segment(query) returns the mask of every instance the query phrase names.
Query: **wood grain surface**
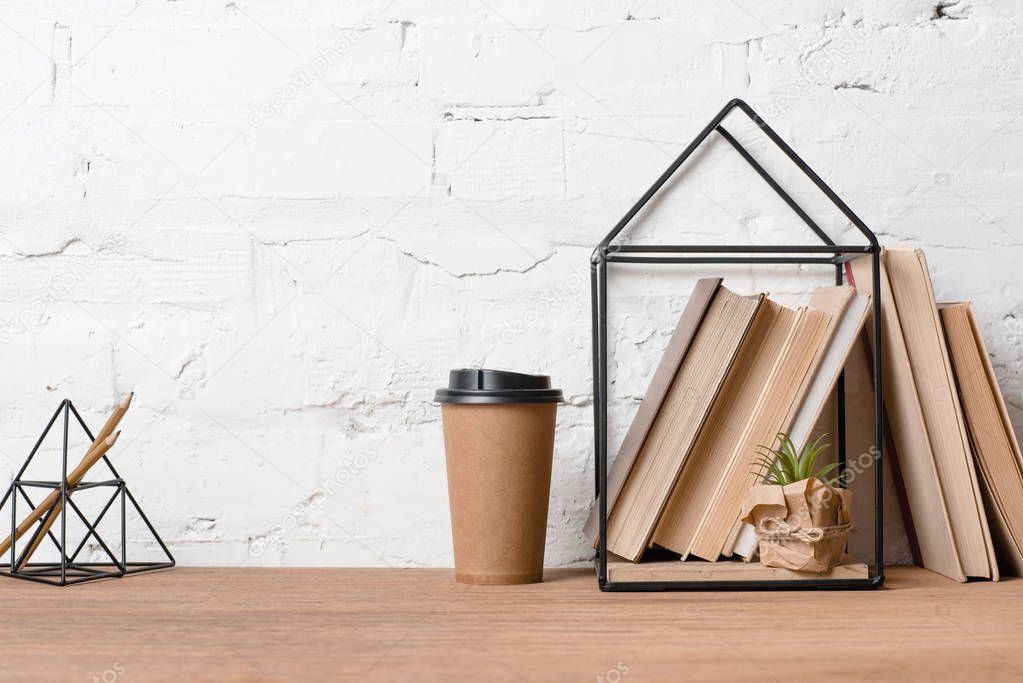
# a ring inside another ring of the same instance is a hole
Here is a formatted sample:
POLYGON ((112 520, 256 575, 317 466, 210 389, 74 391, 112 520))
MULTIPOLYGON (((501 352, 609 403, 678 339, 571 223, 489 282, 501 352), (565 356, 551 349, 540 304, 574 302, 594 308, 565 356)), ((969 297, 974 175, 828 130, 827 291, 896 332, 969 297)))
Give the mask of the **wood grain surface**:
POLYGON ((469 586, 453 583, 451 570, 345 569, 180 569, 64 588, 6 579, 0 581, 4 620, 0 681, 221 681, 593 681, 622 682, 699 680, 796 681, 1022 680, 1023 580, 958 584, 921 569, 891 569, 887 588, 870 592, 600 594, 592 570, 548 570, 545 583, 520 586, 469 586))

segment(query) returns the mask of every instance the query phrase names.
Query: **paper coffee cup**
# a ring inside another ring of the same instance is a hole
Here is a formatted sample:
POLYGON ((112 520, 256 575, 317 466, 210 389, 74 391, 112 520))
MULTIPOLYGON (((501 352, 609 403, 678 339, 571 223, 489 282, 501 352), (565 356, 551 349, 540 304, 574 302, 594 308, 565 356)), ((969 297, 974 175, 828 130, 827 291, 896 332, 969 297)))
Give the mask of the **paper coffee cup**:
POLYGON ((562 399, 562 391, 551 388, 550 377, 484 369, 451 370, 448 389, 437 390, 436 401, 441 402, 454 549, 456 582, 477 584, 513 584, 539 582, 542 576, 557 405, 562 399))

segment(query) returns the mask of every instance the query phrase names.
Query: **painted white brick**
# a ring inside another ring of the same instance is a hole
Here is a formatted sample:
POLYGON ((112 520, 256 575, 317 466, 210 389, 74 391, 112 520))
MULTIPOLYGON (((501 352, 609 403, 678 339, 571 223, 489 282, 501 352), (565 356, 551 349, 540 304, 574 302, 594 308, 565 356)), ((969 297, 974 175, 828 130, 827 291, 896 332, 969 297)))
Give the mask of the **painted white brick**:
POLYGON ((505 199, 561 199, 565 192, 565 168, 562 129, 560 120, 534 120, 492 121, 483 122, 459 120, 445 123, 438 131, 435 182, 448 185, 452 193, 464 199, 500 200, 505 199))
POLYGON ((495 106, 526 106, 538 103, 550 80, 554 78, 558 61, 547 52, 548 37, 540 30, 518 31, 504 23, 458 23, 454 24, 428 24, 421 27, 422 53, 422 84, 428 95, 452 104, 471 104, 495 106))
POLYGON ((64 46, 54 43, 54 28, 39 22, 16 22, 3 26, 3 38, 0 42, 0 63, 4 63, 3 86, 0 90, 0 119, 10 116, 25 104, 45 104, 51 100, 53 88, 53 62, 64 46))
POLYGON ((340 120, 295 124, 285 119, 271 119, 258 128, 245 130, 239 139, 202 171, 199 189, 214 196, 311 199, 342 197, 361 197, 414 196, 428 188, 430 180, 430 161, 432 154, 431 130, 428 124, 393 121, 340 120))
MULTIPOLYGON (((50 113, 39 116, 27 104, 12 110, 0 129, 4 134, 0 139, 0 158, 5 159, 0 171, 0 204, 10 209, 57 200, 70 200, 79 196, 83 190, 83 179, 88 170, 85 158, 79 152, 81 134, 50 113), (45 138, 47 144, 44 150, 40 148, 40 138, 45 138)), ((11 239, 16 245, 18 240, 11 239)))
POLYGON ((124 104, 153 104, 203 106, 221 103, 250 103, 261 108, 272 107, 275 115, 295 99, 336 101, 330 87, 350 96, 362 88, 413 86, 418 78, 418 31, 414 24, 382 23, 371 16, 351 25, 328 29, 299 29, 288 27, 265 31, 251 22, 215 29, 209 27, 166 30, 151 28, 128 28, 111 33, 108 27, 76 31, 72 56, 76 104, 98 103, 105 106, 124 104))
MULTIPOLYGON (((441 566, 451 562, 440 415, 431 397, 452 366, 484 365, 550 373, 570 400, 560 408, 546 554, 550 564, 585 564, 591 550, 579 533, 592 491, 589 258, 592 248, 729 97, 745 97, 883 239, 923 245, 940 299, 972 299, 1010 407, 1023 403, 1023 309, 1013 276, 1023 251, 1019 195, 1021 142, 1023 9, 964 0, 937 16, 933 1, 798 1, 772 5, 652 1, 644 3, 381 0, 219 3, 112 0, 32 4, 0 0, 2 78, 0 104, 0 344, 16 394, 0 404, 0 476, 12 474, 61 398, 69 396, 94 425, 121 393, 135 388, 138 400, 123 424, 130 445, 113 457, 182 564, 441 566), (331 477, 345 479, 314 506, 331 477)), ((833 275, 827 268, 637 268, 614 268, 610 306, 612 450, 619 444, 696 277, 721 273, 736 291, 766 290, 792 304, 833 275)), ((719 138, 712 141, 624 239, 692 242, 812 240, 798 220, 719 138)), ((741 118, 726 124, 816 219, 842 241, 858 238, 843 217, 741 118)))
POLYGON ((255 26, 244 28, 217 28, 176 30, 123 28, 107 35, 109 29, 105 27, 76 31, 72 46, 78 46, 80 32, 83 49, 73 48, 75 104, 90 104, 94 101, 104 106, 158 103, 170 105, 193 103, 258 102, 268 88, 287 82, 301 62, 301 56, 255 26))

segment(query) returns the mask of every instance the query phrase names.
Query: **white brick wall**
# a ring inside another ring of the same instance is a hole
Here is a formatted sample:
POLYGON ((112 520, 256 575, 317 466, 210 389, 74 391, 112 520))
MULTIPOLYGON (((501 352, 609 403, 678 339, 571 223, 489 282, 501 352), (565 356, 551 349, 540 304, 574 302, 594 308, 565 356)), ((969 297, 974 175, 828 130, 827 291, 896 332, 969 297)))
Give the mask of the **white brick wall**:
MULTIPOLYGON (((561 2, 371 0, 363 3, 85 0, 73 3, 0 2, 0 308, 7 389, 0 404, 0 473, 6 483, 61 397, 69 396, 95 425, 122 391, 138 391, 116 462, 183 564, 447 565, 451 561, 439 411, 430 398, 450 367, 479 364, 551 373, 570 399, 560 414, 548 542, 549 564, 583 562, 589 553, 579 531, 592 491, 588 255, 596 242, 726 100, 737 95, 751 102, 884 239, 925 245, 940 298, 974 300, 1015 418, 1023 426, 1023 319, 1016 274, 1020 258, 1023 2, 973 0, 725 2, 561 2)), ((633 236, 688 241, 801 241, 806 231, 718 140, 644 217, 633 236)), ((615 440, 620 438, 697 273, 632 272, 615 275, 612 306, 615 440)), ((730 124, 837 237, 855 239, 846 222, 739 121, 730 124)), ((736 289, 763 288, 792 301, 830 274, 788 269, 725 272, 736 289)))

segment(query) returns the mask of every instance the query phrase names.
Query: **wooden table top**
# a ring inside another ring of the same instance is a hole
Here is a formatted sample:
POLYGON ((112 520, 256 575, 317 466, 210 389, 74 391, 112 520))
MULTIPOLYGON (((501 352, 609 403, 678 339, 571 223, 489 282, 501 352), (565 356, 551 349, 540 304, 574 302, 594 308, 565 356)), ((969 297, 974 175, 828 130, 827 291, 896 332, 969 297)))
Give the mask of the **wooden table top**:
POLYGON ((124 681, 486 681, 594 681, 612 683, 657 680, 848 680, 852 681, 1023 680, 1023 580, 960 585, 920 569, 892 568, 886 589, 870 592, 703 593, 609 594, 599 593, 592 570, 549 570, 544 584, 510 587, 455 585, 448 570, 344 569, 178 569, 64 588, 0 579, 0 597, 4 610, 0 681, 124 681))

